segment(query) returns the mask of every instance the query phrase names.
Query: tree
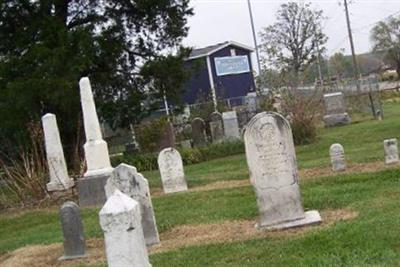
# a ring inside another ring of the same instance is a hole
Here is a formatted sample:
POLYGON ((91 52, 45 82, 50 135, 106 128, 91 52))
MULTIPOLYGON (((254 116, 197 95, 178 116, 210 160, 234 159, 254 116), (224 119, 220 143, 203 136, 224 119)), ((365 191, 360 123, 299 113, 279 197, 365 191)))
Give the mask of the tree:
POLYGON ((282 4, 276 15, 277 22, 270 26, 264 28, 260 35, 262 39, 262 50, 265 54, 265 61, 282 72, 289 72, 294 76, 293 87, 297 87, 298 81, 299 73, 305 70, 310 64, 316 60, 316 50, 318 46, 322 54, 325 50, 324 45, 327 40, 326 35, 322 33, 322 29, 321 24, 324 19, 322 10, 313 10, 310 3, 304 4, 295 2, 291 2, 286 4, 282 4))
MULTIPOLYGON (((85 0, 5 0, 0 2, 0 79, 0 120, 2 124, 0 135, 3 139, 23 140, 27 122, 38 121, 41 115, 50 112, 57 114, 63 137, 72 146, 78 138, 77 129, 80 118, 79 92, 77 85, 80 77, 88 75, 91 79, 98 109, 102 118, 112 122, 112 125, 125 125, 136 120, 145 108, 141 103, 146 97, 146 83, 149 79, 141 71, 142 66, 148 62, 156 60, 170 51, 179 47, 183 37, 187 35, 188 29, 186 25, 187 19, 192 13, 192 9, 188 7, 189 0, 121 0, 107 1, 85 0)), ((150 88, 156 91, 161 89, 154 87, 150 88)), ((168 91, 176 89, 168 87, 168 91)))
POLYGON ((395 67, 398 75, 398 79, 400 79, 400 16, 398 17, 391 17, 386 21, 380 21, 371 31, 371 39, 373 43, 373 50, 377 52, 385 52, 385 59, 394 67, 395 67))
POLYGON ((340 77, 341 78, 350 76, 352 73, 352 66, 351 59, 343 54, 343 51, 341 51, 336 53, 329 58, 329 67, 332 75, 335 75, 340 77))

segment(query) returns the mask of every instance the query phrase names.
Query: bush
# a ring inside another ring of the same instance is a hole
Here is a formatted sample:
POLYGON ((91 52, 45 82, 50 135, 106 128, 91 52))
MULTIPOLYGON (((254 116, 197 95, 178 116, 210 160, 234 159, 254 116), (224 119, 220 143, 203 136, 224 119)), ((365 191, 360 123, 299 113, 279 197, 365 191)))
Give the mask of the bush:
POLYGON ((283 103, 282 108, 285 114, 289 119, 291 126, 293 135, 294 143, 297 145, 309 144, 315 142, 317 137, 317 120, 321 114, 322 106, 322 99, 316 95, 308 96, 303 96, 295 92, 288 92, 283 99, 283 103))
MULTIPOLYGON (((244 143, 241 141, 236 141, 234 142, 225 142, 217 144, 212 144, 208 146, 199 148, 183 149, 180 152, 182 159, 184 165, 189 165, 227 156, 244 153, 244 143)), ((157 158, 159 154, 153 153, 149 153, 147 154, 127 154, 122 156, 114 157, 112 161, 113 166, 117 166, 118 164, 123 163, 129 164, 134 166, 140 171, 149 171, 158 169, 157 158)))
POLYGON ((158 119, 154 119, 150 121, 146 122, 140 124, 135 127, 135 133, 137 141, 142 151, 147 152, 152 152, 157 151, 158 148, 167 123, 167 118, 160 118, 158 119))

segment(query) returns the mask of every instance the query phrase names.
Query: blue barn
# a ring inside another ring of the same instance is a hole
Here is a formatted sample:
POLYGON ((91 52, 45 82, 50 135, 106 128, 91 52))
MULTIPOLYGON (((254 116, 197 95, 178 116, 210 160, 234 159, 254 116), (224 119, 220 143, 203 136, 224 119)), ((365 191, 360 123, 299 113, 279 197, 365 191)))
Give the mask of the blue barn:
POLYGON ((185 104, 193 104, 203 102, 202 96, 206 95, 211 96, 214 102, 217 100, 230 100, 230 104, 235 105, 235 99, 236 103, 241 102, 241 98, 249 93, 255 91, 255 85, 251 57, 252 48, 233 41, 230 41, 199 49, 194 49, 186 60, 185 66, 191 69, 191 75, 185 86, 185 93, 183 99, 185 104))

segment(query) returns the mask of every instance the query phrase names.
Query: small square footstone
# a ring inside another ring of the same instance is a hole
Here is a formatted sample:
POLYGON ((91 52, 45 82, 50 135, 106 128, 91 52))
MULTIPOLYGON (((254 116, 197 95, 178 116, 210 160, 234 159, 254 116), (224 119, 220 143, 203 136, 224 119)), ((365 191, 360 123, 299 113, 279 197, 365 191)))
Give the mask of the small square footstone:
POLYGON ((304 212, 305 216, 304 218, 295 220, 272 225, 262 226, 258 224, 256 224, 256 228, 263 230, 281 230, 290 228, 303 227, 301 226, 313 225, 322 223, 322 219, 319 212, 315 210, 311 211, 304 212))

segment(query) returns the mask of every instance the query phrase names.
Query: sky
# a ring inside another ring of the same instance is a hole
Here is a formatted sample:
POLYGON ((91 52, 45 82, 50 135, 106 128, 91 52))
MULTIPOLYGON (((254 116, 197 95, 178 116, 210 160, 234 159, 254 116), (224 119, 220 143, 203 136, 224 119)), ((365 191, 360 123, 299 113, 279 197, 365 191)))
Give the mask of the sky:
MULTIPOLYGON (((195 15, 189 18, 188 23, 190 28, 188 36, 185 38, 183 43, 188 46, 199 48, 218 43, 231 40, 239 42, 249 46, 254 47, 249 14, 247 0, 191 0, 190 4, 194 9, 195 15)), ((372 45, 370 41, 370 31, 377 22, 392 15, 400 15, 400 0, 347 0, 351 2, 349 6, 351 24, 356 53, 358 54, 371 51, 372 45)), ((327 49, 327 55, 332 55, 344 48, 345 54, 350 54, 350 47, 347 30, 344 8, 343 4, 339 5, 343 0, 317 0, 305 2, 311 2, 314 8, 323 10, 324 14, 327 18, 324 23, 323 30, 329 39, 326 45, 327 49)), ((265 27, 271 25, 275 22, 275 15, 281 4, 288 2, 280 0, 250 0, 251 2, 255 27, 258 43, 260 43, 260 38, 257 34, 265 27)))

